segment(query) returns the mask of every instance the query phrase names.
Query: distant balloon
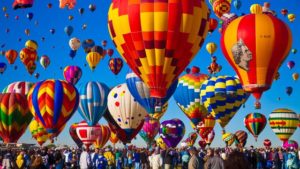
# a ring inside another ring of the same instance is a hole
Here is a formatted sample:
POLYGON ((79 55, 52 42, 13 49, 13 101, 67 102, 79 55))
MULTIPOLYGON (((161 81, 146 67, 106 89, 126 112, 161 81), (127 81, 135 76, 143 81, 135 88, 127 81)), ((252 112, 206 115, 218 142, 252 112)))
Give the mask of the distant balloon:
POLYGON ((294 22, 296 18, 295 14, 288 14, 288 19, 290 22, 294 22))
POLYGON ((181 140, 183 137, 185 133, 185 126, 183 122, 181 120, 177 119, 170 119, 172 120, 168 120, 164 121, 161 123, 159 132, 160 136, 169 148, 170 147, 175 148, 181 140))
POLYGON ((103 47, 106 47, 107 45, 107 41, 106 40, 102 40, 101 44, 102 44, 103 47))
POLYGON ((222 135, 222 140, 227 144, 225 145, 231 146, 234 142, 236 138, 236 136, 234 134, 230 133, 225 133, 223 134, 222 135))
POLYGON ((294 61, 290 61, 287 63, 287 67, 290 69, 293 69, 295 65, 295 62, 294 61))
POLYGON ((82 26, 82 30, 85 30, 87 28, 87 24, 83 24, 82 26))
POLYGON ((209 21, 209 27, 208 31, 209 33, 213 33, 214 31, 218 26, 218 21, 216 19, 212 18, 210 18, 209 21))
POLYGON ((268 139, 265 139, 263 143, 266 148, 270 148, 272 146, 272 142, 268 139))
POLYGON ((214 53, 217 49, 217 44, 213 42, 209 42, 208 44, 207 42, 206 48, 207 52, 211 55, 215 54, 214 53))
POLYGON ((39 73, 35 73, 34 76, 37 80, 38 79, 40 75, 39 73))
POLYGON ((29 29, 25 29, 25 31, 24 31, 27 36, 31 35, 30 34, 30 30, 29 29))
POLYGON ((29 20, 33 20, 32 19, 34 15, 32 12, 29 12, 26 16, 29 20))
POLYGON ((7 9, 4 5, 2 8, 3 13, 4 11, 5 13, 7 9))
POLYGON ((142 138, 147 144, 149 146, 150 146, 154 139, 157 134, 158 134, 159 130, 160 123, 159 122, 157 119, 151 119, 150 117, 146 117, 145 120, 144 125, 143 123, 143 127, 140 131, 139 134, 142 138))
POLYGON ((74 29, 72 26, 67 26, 64 28, 64 32, 69 36, 73 33, 74 29))
POLYGON ((65 80, 73 84, 74 85, 78 84, 77 83, 80 79, 82 75, 82 71, 80 67, 76 66, 67 66, 66 68, 65 66, 63 73, 65 80))
POLYGON ((67 5, 68 9, 73 9, 74 8, 76 4, 76 0, 59 0, 60 2, 59 7, 61 8, 65 8, 67 5))
POLYGON ((241 0, 234 0, 233 3, 234 7, 238 10, 239 10, 242 4, 241 0))
POLYGON ((84 12, 84 8, 79 8, 78 10, 80 15, 82 15, 84 12))
POLYGON ((120 58, 110 58, 108 64, 109 68, 113 74, 114 73, 116 75, 120 72, 123 66, 123 60, 120 58))
POLYGON ((76 51, 77 50, 78 50, 81 45, 81 43, 80 39, 79 39, 75 37, 73 39, 72 37, 69 41, 69 45, 71 49, 76 51))
POLYGON ((90 52, 92 47, 96 45, 95 44, 94 40, 90 39, 87 39, 83 41, 82 44, 81 44, 85 52, 85 53, 89 53, 90 52))
POLYGON ((286 9, 281 9, 281 14, 285 16, 288 14, 288 10, 286 9))
POLYGON ((231 6, 230 2, 232 1, 230 0, 215 0, 213 3, 213 11, 217 17, 221 18, 222 15, 226 13, 230 12, 231 6))
POLYGON ((52 4, 50 3, 48 3, 47 6, 48 8, 52 8, 52 4))
POLYGON ((298 53, 297 52, 297 49, 293 48, 292 50, 291 48, 291 52, 294 54, 298 53))
POLYGON ((293 80, 296 81, 298 80, 299 76, 299 74, 297 73, 293 73, 292 76, 293 80))
POLYGON ((43 55, 42 57, 41 55, 40 62, 41 66, 45 69, 50 65, 50 59, 47 55, 43 55))
POLYGON ((89 10, 92 12, 94 12, 96 9, 96 5, 94 4, 90 4, 89 6, 89 10))
POLYGON ((55 32, 55 28, 54 30, 53 28, 49 30, 51 34, 54 34, 55 32))
POLYGON ((11 50, 7 50, 5 53, 5 56, 9 64, 14 64, 15 61, 18 55, 18 52, 16 50, 10 49, 11 50))
POLYGON ((114 53, 114 50, 112 49, 108 49, 106 50, 107 54, 111 57, 114 53))
POLYGON ((73 20, 74 16, 70 15, 68 17, 69 20, 73 20))
POLYGON ((250 13, 253 14, 262 14, 263 10, 262 6, 258 4, 254 4, 252 5, 251 5, 250 9, 250 13))
POLYGON ((3 74, 5 71, 7 67, 6 63, 2 62, 0 62, 0 74, 3 74))
POLYGON ((287 86, 289 87, 286 87, 286 92, 289 97, 292 93, 293 91, 293 88, 291 86, 287 86))
POLYGON ((86 60, 91 70, 94 71, 94 70, 100 61, 103 57, 104 56, 97 52, 89 52, 86 56, 86 60))
POLYGON ((246 145, 248 136, 247 132, 243 131, 244 130, 240 130, 236 132, 235 135, 236 140, 235 141, 238 146, 239 148, 239 146, 244 147, 246 145))

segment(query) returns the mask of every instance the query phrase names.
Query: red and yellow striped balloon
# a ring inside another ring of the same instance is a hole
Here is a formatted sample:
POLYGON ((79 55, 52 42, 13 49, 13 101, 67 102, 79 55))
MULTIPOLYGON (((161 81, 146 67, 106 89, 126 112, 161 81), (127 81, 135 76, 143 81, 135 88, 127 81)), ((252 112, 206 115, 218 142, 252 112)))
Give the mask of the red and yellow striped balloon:
POLYGON ((167 90, 173 82, 176 79, 198 52, 203 43, 208 31, 209 10, 204 0, 191 0, 161 1, 125 0, 113 0, 108 13, 108 25, 111 37, 118 51, 130 67, 143 81, 150 89, 150 97, 161 98, 165 97, 167 90))
POLYGON ((217 0, 213 2, 213 10, 216 16, 220 18, 221 18, 223 14, 228 13, 230 12, 231 6, 231 2, 228 0, 217 0))
POLYGON ((6 144, 7 143, 16 143, 26 130, 32 118, 32 114, 29 112, 28 107, 27 101, 25 96, 21 94, 15 93, 7 93, 5 94, 0 94, 0 136, 6 144))
POLYGON ((109 126, 104 125, 100 125, 101 129, 101 131, 99 135, 97 137, 94 143, 95 148, 100 148, 104 147, 107 142, 109 139, 111 134, 109 126))
POLYGON ((292 35, 289 27, 281 20, 271 15, 265 14, 251 14, 237 18, 231 22, 223 33, 221 39, 221 44, 222 50, 227 60, 237 73, 246 92, 252 93, 258 102, 263 92, 267 90, 271 87, 273 79, 276 73, 284 60, 287 56, 291 48, 292 40, 292 35))
POLYGON ((52 138, 57 136, 61 132, 62 128, 71 117, 77 109, 79 100, 79 95, 76 88, 72 84, 65 81, 59 80, 45 80, 47 81, 42 81, 35 84, 31 89, 28 94, 27 98, 29 107, 31 112, 39 123, 43 125, 52 138))
POLYGON ((119 140, 117 133, 112 130, 110 130, 111 132, 109 139, 112 144, 115 145, 119 140))

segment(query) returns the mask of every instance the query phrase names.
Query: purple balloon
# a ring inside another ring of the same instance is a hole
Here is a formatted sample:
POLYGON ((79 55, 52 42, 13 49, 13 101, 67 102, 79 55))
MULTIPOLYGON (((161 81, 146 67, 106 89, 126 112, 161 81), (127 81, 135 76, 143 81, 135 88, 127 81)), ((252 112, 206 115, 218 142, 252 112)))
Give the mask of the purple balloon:
POLYGON ((181 140, 183 137, 185 133, 185 126, 183 122, 181 120, 177 119, 170 119, 172 120, 167 120, 161 123, 159 132, 160 136, 168 147, 172 147, 175 148, 181 140))
POLYGON ((295 66, 295 62, 294 61, 290 61, 287 63, 287 67, 290 69, 291 69, 295 66))
POLYGON ((80 67, 76 66, 68 66, 66 67, 65 68, 63 74, 64 74, 64 78, 67 79, 65 80, 75 85, 80 79, 82 75, 82 71, 80 67))

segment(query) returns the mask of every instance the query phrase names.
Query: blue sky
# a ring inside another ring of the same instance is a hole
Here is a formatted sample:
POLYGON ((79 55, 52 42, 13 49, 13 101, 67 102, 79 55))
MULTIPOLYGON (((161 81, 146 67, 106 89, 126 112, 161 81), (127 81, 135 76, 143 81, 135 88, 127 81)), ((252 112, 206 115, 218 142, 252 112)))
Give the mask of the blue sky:
MULTIPOLYGON (((48 55, 52 61, 50 65, 45 71, 39 63, 35 72, 40 74, 39 80, 29 75, 19 59, 14 63, 19 68, 14 71, 14 65, 9 65, 5 73, 0 76, 0 87, 1 91, 6 85, 16 81, 29 81, 33 82, 50 78, 63 79, 63 70, 59 69, 69 65, 77 65, 81 67, 83 71, 83 76, 77 85, 83 82, 92 81, 98 81, 103 82, 112 87, 125 82, 125 76, 129 68, 125 65, 120 73, 116 76, 111 73, 108 67, 108 56, 101 60, 94 73, 86 65, 86 55, 82 48, 78 49, 76 57, 72 60, 69 56, 69 47, 68 42, 71 37, 76 37, 82 40, 92 38, 99 46, 104 39, 108 41, 107 48, 114 48, 110 39, 107 27, 107 14, 110 2, 107 0, 78 0, 76 7, 72 10, 64 9, 59 9, 59 0, 51 0, 35 1, 33 8, 14 10, 11 8, 12 0, 0 0, 0 7, 7 7, 8 18, 5 17, 5 12, 0 11, 0 46, 6 44, 1 50, 15 49, 19 51, 24 47, 24 43, 29 39, 35 40, 39 43, 38 55, 48 55), (69 25, 74 26, 74 33, 69 37, 64 33, 64 27, 69 25), (93 13, 88 8, 89 4, 95 4, 97 8, 93 13), (30 22, 25 15, 30 12, 34 14, 33 18, 30 22), (30 36, 25 36, 24 29, 30 29, 30 36), (84 14, 80 15, 78 11, 79 8, 85 8, 84 14), (57 31, 52 35, 49 30, 53 28, 57 31), (82 24, 87 24, 87 28, 82 31, 82 24), (48 2, 53 4, 51 10, 47 6, 48 2), (69 15, 75 16, 73 20, 68 20, 69 15), (41 37, 45 37, 45 42, 41 41, 41 37), (6 29, 10 29, 10 33, 6 33, 6 29), (20 16, 17 21, 14 16, 20 16), (23 40, 18 41, 19 37, 23 40)), ((253 112, 259 112, 264 114, 267 118, 271 111, 277 108, 288 108, 300 113, 300 108, 299 103, 300 97, 299 82, 293 80, 291 75, 295 72, 300 73, 300 69, 298 65, 299 58, 298 54, 290 54, 280 69, 281 76, 279 80, 274 82, 271 89, 263 94, 261 101, 262 105, 262 109, 258 111, 253 108, 254 99, 251 96, 246 103, 246 108, 241 108, 226 128, 228 132, 235 132, 238 130, 246 130, 243 124, 243 119, 246 114, 253 112), (296 66, 291 70, 287 69, 286 62, 293 60, 296 62, 296 66), (287 96, 285 92, 286 86, 292 86, 294 90, 291 96, 287 96), (276 99, 280 97, 280 102, 276 99)), ((280 9, 285 8, 300 17, 300 1, 296 0, 270 0, 271 8, 277 12, 279 18, 283 20, 290 26, 293 36, 293 48, 300 48, 300 42, 299 33, 300 27, 299 20, 296 19, 294 23, 289 23, 287 18, 280 14, 280 9)), ((206 43, 211 42, 220 43, 220 35, 217 30, 211 35, 207 36, 204 46, 190 64, 189 67, 195 65, 200 67, 203 73, 207 73, 206 67, 210 64, 210 55, 206 52, 205 47, 206 43)), ((169 107, 167 112, 161 121, 176 117, 184 121, 186 128, 186 135, 192 131, 188 119, 178 107, 172 97, 169 102, 169 107)), ((247 146, 253 145, 260 146, 265 138, 271 139, 274 145, 281 145, 280 141, 274 134, 268 124, 255 143, 254 138, 248 132, 248 141, 247 146)), ((77 111, 67 124, 65 129, 58 138, 56 143, 61 144, 75 144, 69 136, 68 132, 69 126, 73 123, 83 120, 77 111)), ((234 71, 223 56, 220 47, 215 54, 223 68, 219 75, 235 75, 234 71)), ((249 1, 243 0, 241 9, 237 10, 232 6, 232 11, 238 14, 245 13, 249 13, 250 4, 256 3, 263 4, 263 0, 255 0, 249 1)), ((221 128, 217 123, 215 129, 216 137, 211 146, 223 146, 225 145, 221 139, 221 128)), ((35 140, 31 139, 28 129, 18 142, 35 143, 35 140)), ((145 146, 144 141, 137 135, 137 139, 132 142, 133 144, 145 146)), ((300 140, 300 130, 298 129, 291 139, 300 140)), ((7 62, 5 57, 0 56, 0 62, 7 62)), ((106 124, 105 120, 101 119, 100 124, 106 124)), ((217 18, 213 13, 210 17, 217 18)), ((119 56, 116 50, 114 56, 119 56)))

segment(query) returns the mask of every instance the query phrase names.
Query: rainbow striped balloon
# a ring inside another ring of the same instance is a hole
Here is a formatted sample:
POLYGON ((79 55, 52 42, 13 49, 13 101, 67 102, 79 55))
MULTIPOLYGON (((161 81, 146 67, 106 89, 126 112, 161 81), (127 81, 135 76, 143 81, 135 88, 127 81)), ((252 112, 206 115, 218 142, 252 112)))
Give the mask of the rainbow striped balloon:
POLYGON ((287 109, 283 108, 281 108, 273 111, 269 116, 269 124, 273 131, 282 142, 287 141, 293 134, 297 128, 299 121, 297 114, 292 110, 287 109))
POLYGON ((23 134, 27 128, 32 118, 32 114, 29 112, 28 107, 27 101, 25 96, 21 94, 15 93, 7 93, 5 94, 0 94, 0 136, 6 144, 7 143, 16 143, 18 140, 23 134))
POLYGON ((242 87, 240 83, 239 79, 231 76, 220 76, 216 77, 212 77, 204 82, 203 83, 200 90, 200 99, 202 104, 206 107, 208 111, 217 121, 221 126, 223 128, 226 126, 242 105, 246 100, 247 96, 242 87))
POLYGON ((267 122, 266 118, 263 114, 257 113, 250 113, 252 114, 248 114, 244 119, 244 124, 245 126, 252 135, 254 136, 255 140, 257 140, 258 135, 263 131, 265 127, 267 122))
POLYGON ((77 109, 79 101, 79 95, 77 90, 72 84, 65 81, 59 80, 46 80, 37 83, 32 87, 28 94, 27 98, 29 107, 31 112, 39 123, 43 125, 52 138, 57 137, 61 130, 61 127, 65 125, 66 123, 77 109))

